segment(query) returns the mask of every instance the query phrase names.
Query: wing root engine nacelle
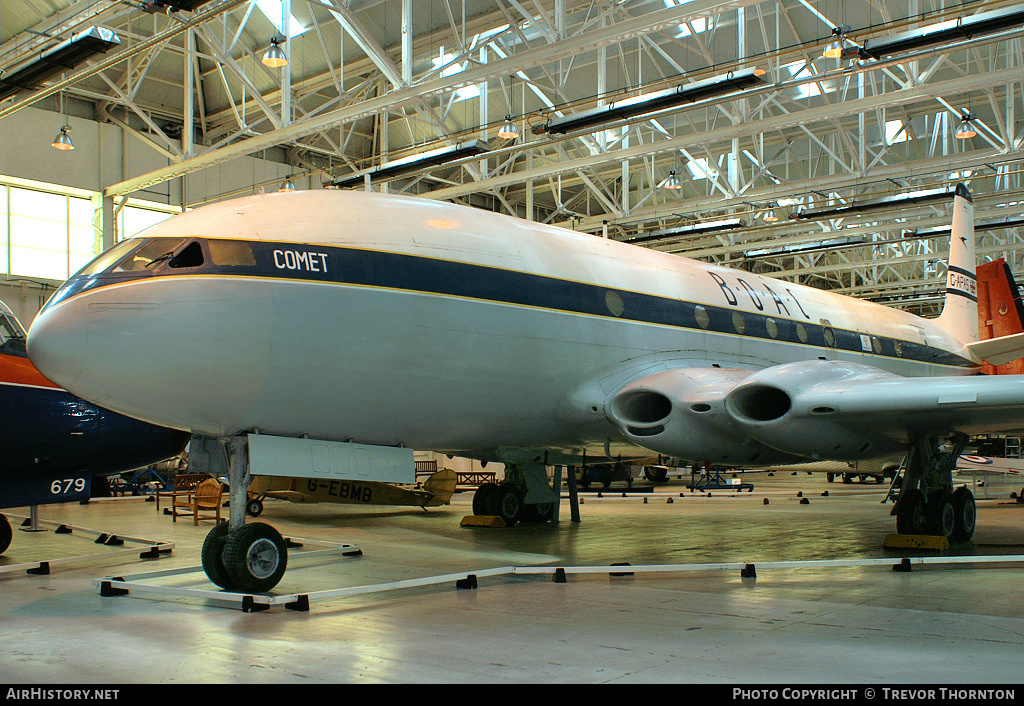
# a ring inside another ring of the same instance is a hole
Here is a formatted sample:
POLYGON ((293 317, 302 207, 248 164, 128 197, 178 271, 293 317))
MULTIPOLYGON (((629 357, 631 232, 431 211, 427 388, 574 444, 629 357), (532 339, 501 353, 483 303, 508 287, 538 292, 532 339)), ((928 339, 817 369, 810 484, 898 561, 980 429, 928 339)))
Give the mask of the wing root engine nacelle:
POLYGON ((661 371, 634 380, 613 394, 608 405, 609 417, 631 442, 665 455, 702 462, 761 466, 807 459, 856 460, 880 457, 904 449, 910 433, 898 425, 864 423, 878 411, 877 403, 869 415, 861 414, 865 397, 873 398, 891 381, 902 382, 906 379, 869 366, 846 362, 817 360, 784 364, 757 371, 721 368, 683 368, 661 371))

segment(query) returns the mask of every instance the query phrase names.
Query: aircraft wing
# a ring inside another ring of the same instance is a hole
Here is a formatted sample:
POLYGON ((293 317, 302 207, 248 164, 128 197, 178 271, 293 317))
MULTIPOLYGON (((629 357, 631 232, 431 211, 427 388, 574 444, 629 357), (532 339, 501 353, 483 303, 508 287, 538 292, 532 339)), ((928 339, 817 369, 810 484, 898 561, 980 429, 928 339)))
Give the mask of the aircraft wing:
POLYGON ((814 360, 778 365, 740 376, 734 371, 722 370, 718 385, 696 385, 697 373, 690 367, 665 371, 635 379, 611 396, 608 416, 633 443, 668 455, 715 462, 775 463, 768 459, 772 450, 804 459, 859 460, 899 452, 908 444, 930 434, 997 432, 1024 428, 1024 375, 990 376, 904 377, 866 365, 837 361, 814 360), (711 458, 706 450, 731 445, 742 443, 758 457, 711 458))

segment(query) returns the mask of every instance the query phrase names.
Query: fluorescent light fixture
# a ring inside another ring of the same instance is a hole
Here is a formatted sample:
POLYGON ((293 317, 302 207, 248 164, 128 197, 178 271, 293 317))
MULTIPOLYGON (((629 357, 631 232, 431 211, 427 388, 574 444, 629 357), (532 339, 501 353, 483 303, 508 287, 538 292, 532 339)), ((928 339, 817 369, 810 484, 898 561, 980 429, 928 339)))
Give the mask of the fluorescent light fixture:
POLYGON ((949 43, 959 40, 970 39, 1017 27, 1024 24, 1024 4, 938 23, 916 30, 887 37, 865 40, 858 53, 862 59, 872 58, 877 59, 928 46, 949 43))
POLYGON ((595 109, 553 119, 532 129, 535 134, 553 133, 562 134, 586 128, 591 128, 620 120, 644 115, 718 96, 738 92, 753 86, 764 84, 762 77, 766 72, 762 69, 751 68, 736 71, 699 81, 610 103, 595 109))
POLYGON ((376 181, 412 172, 429 167, 435 166, 485 153, 489 151, 478 139, 463 143, 459 143, 453 146, 436 149, 420 154, 413 155, 365 170, 335 180, 329 185, 338 188, 363 184, 365 176, 369 175, 372 181, 376 181))
POLYGON ((623 242, 636 244, 668 238, 707 233, 744 227, 745 223, 739 217, 721 220, 704 222, 691 225, 663 229, 643 236, 639 236, 627 239, 623 242))
POLYGON ((863 212, 878 209, 946 200, 953 196, 954 191, 946 188, 936 188, 938 189, 922 190, 860 203, 852 203, 841 206, 799 211, 789 216, 793 219, 816 220, 863 212))
POLYGON ((190 12, 211 0, 143 0, 141 9, 150 14, 163 11, 188 11, 190 12))
POLYGON ((23 63, 0 75, 0 100, 20 91, 35 89, 48 79, 60 73, 74 68, 96 54, 103 53, 121 44, 118 35, 109 29, 93 26, 50 48, 42 51, 34 58, 23 63))
MULTIPOLYGON (((1010 219, 999 221, 976 222, 974 225, 974 231, 988 231, 1014 228, 1018 228, 1024 226, 1024 218, 1010 219)), ((947 225, 928 229, 905 231, 902 235, 903 238, 930 238, 942 236, 947 237, 951 231, 951 226, 947 225)))
POLYGON ((829 250, 844 247, 850 247, 862 244, 866 242, 863 236, 837 239, 769 248, 747 251, 742 257, 748 259, 805 253, 824 250, 829 250))

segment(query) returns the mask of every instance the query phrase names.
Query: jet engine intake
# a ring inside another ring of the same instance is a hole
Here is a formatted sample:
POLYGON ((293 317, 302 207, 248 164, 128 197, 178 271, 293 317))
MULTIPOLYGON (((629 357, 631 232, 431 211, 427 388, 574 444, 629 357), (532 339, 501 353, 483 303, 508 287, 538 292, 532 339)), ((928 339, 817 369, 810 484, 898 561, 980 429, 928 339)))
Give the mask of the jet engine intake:
POLYGON ((802 361, 773 367, 756 372, 727 394, 724 405, 730 418, 748 435, 775 449, 807 458, 849 461, 876 458, 902 450, 903 440, 895 437, 882 419, 868 420, 859 413, 863 395, 858 392, 864 384, 900 378, 892 374, 864 365, 835 361, 802 361))
POLYGON ((607 406, 609 418, 632 443, 661 454, 691 461, 730 465, 745 465, 754 466, 794 462, 800 459, 772 448, 752 438, 736 425, 725 409, 726 395, 740 382, 750 376, 750 370, 709 367, 672 369, 644 376, 626 385, 612 395, 607 406))

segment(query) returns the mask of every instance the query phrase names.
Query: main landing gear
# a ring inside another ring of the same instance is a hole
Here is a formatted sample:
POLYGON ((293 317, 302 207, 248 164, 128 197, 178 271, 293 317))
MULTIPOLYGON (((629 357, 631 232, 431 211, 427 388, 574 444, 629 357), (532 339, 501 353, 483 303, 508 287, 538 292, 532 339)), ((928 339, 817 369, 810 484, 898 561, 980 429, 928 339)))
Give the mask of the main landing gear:
POLYGON ((543 463, 505 463, 505 480, 499 483, 483 483, 473 495, 473 515, 500 516, 507 527, 520 523, 544 523, 553 519, 559 498, 549 484, 546 467, 543 463))
POLYGON ((282 579, 287 567, 287 542, 275 528, 262 522, 245 524, 249 482, 248 451, 246 437, 232 437, 221 439, 194 436, 190 448, 190 462, 200 466, 198 470, 212 473, 216 476, 228 475, 230 485, 230 521, 217 524, 206 537, 201 552, 202 566, 209 579, 222 589, 244 593, 261 593, 269 591, 282 579))
POLYGON ((895 509, 898 534, 944 536, 952 542, 968 542, 973 536, 976 524, 976 508, 974 496, 966 487, 953 488, 952 471, 968 439, 967 435, 957 434, 952 438, 952 451, 941 451, 938 437, 930 437, 919 441, 912 447, 908 456, 904 481, 895 509))

